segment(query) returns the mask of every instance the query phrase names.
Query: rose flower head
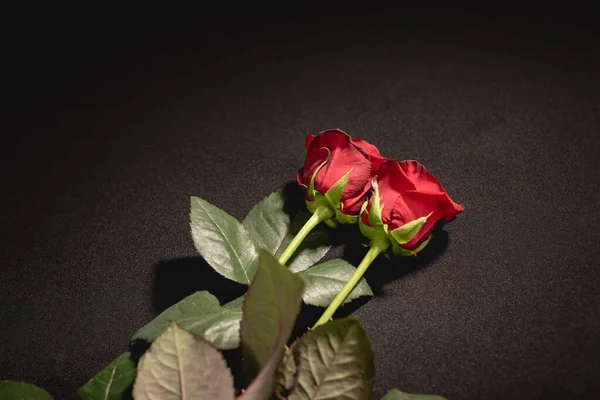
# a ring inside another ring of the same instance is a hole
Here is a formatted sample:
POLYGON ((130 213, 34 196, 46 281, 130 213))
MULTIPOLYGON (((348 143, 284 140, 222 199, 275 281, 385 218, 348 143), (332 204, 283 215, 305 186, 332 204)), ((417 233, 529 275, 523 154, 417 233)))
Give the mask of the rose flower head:
POLYGON ((361 209, 359 225, 361 232, 366 236, 374 241, 386 240, 390 243, 395 254, 400 255, 415 255, 427 245, 437 224, 451 221, 464 210, 463 206, 453 201, 446 192, 437 179, 416 161, 403 161, 387 160, 380 165, 377 176, 372 183, 374 193, 370 200, 364 203, 361 209))
POLYGON ((311 135, 306 138, 307 155, 303 168, 299 171, 297 177, 298 183, 306 189, 306 199, 307 207, 312 214, 318 209, 329 210, 325 222, 331 226, 335 226, 337 221, 343 223, 356 223, 361 206, 365 202, 372 187, 372 180, 380 165, 386 159, 382 157, 376 147, 361 139, 355 138, 338 129, 323 131, 316 135, 311 135))

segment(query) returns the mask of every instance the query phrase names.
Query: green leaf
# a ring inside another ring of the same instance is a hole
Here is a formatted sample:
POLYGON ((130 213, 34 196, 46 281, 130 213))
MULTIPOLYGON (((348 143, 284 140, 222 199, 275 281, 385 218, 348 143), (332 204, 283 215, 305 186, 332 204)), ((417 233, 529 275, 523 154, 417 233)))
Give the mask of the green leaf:
POLYGON ((404 244, 410 242, 419 231, 428 218, 432 213, 429 214, 429 215, 416 219, 405 224, 401 226, 396 229, 389 232, 393 239, 399 244, 404 244))
POLYGON ((5 380, 5 381, 0 382, 0 399, 5 400, 51 400, 53 399, 48 392, 34 385, 25 382, 5 380))
POLYGON ((371 393, 374 370, 373 361, 373 356, 370 345, 357 319, 351 317, 332 321, 318 327, 302 336, 293 346, 291 358, 286 358, 285 362, 278 372, 277 397, 293 400, 343 399, 354 400, 369 400, 371 393))
POLYGON ((84 400, 120 400, 126 398, 127 392, 134 381, 136 373, 136 364, 131 358, 130 352, 126 352, 121 355, 79 389, 77 393, 84 400))
POLYGON ((132 340, 141 339, 151 342, 161 335, 174 321, 183 329, 201 337, 219 349, 233 349, 238 347, 239 341, 239 327, 242 314, 240 309, 221 307, 217 298, 206 291, 199 291, 187 297, 164 311, 153 320, 134 334, 132 340))
MULTIPOLYGON (((283 189, 279 189, 264 199, 258 204, 252 208, 242 223, 259 247, 268 251, 277 258, 283 253, 294 237, 311 215, 301 212, 292 221, 290 215, 285 210, 285 199, 283 189)), ((311 232, 296 251, 287 264, 292 271, 298 271, 312 266, 325 255, 330 248, 329 237, 325 231, 317 228, 311 232)))
MULTIPOLYGON (((344 285, 356 269, 356 268, 343 259, 334 259, 305 270, 297 274, 304 279, 306 285, 303 295, 303 299, 306 304, 325 307, 329 305, 333 299, 341 290, 344 285)), ((363 277, 345 300, 344 304, 349 302, 361 296, 373 296, 373 292, 363 277)))
POLYGON ((392 389, 386 393, 386 395, 380 400, 446 400, 443 396, 433 395, 411 394, 402 392, 396 389, 392 389))
POLYGON ((372 185, 373 185, 373 196, 368 216, 369 224, 372 227, 381 226, 383 225, 382 216, 382 211, 385 204, 381 204, 381 198, 379 192, 377 181, 376 179, 373 179, 372 185))
POLYGON ((133 397, 137 400, 177 400, 181 399, 194 400, 206 399, 223 400, 234 400, 234 393, 233 378, 221 354, 207 342, 196 336, 178 327, 176 323, 172 323, 168 329, 154 342, 144 356, 138 367, 138 371, 133 388, 133 397))
POLYGON ((244 312, 241 324, 241 336, 247 371, 260 371, 253 381, 239 399, 250 400, 268 399, 273 390, 276 370, 283 356, 284 347, 294 326, 296 317, 300 310, 302 290, 304 286, 303 281, 277 262, 270 253, 260 250, 260 262, 256 276, 249 289, 244 304, 244 312))
POLYGON ((191 197, 190 223, 193 240, 196 248, 209 265, 217 272, 227 278, 243 284, 248 284, 254 276, 258 262, 258 255, 256 246, 247 230, 233 217, 222 210, 197 197, 191 197))

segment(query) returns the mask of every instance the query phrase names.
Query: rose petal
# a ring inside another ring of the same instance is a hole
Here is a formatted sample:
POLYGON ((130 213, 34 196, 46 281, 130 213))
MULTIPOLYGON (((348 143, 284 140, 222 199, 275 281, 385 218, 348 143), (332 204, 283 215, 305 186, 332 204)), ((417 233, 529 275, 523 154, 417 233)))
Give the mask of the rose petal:
POLYGON ((362 192, 369 181, 371 173, 371 164, 364 154, 351 144, 350 136, 339 130, 330 130, 319 134, 313 139, 309 148, 303 174, 303 183, 309 184, 313 173, 324 160, 329 156, 328 160, 315 177, 315 189, 322 193, 327 192, 334 184, 351 170, 347 185, 342 196, 342 200, 351 198, 362 192))
POLYGON ((371 180, 369 180, 367 184, 363 189, 363 190, 354 196, 344 200, 343 203, 344 207, 341 211, 347 215, 356 215, 360 210, 367 197, 369 191, 372 189, 371 180))
POLYGON ((380 166, 383 162, 388 160, 387 158, 382 156, 376 146, 373 145, 362 139, 358 138, 352 138, 351 140, 353 144, 363 150, 368 156, 371 162, 373 174, 374 175, 376 174, 380 166))
POLYGON ((404 192, 408 190, 413 190, 414 186, 400 166, 398 162, 394 160, 390 160, 381 164, 378 172, 377 181, 382 205, 383 203, 382 216, 383 222, 391 221, 391 212, 398 197, 404 192))
POLYGON ((365 140, 358 138, 354 138, 354 136, 351 140, 353 144, 363 149, 369 156, 373 155, 376 156, 380 156, 380 153, 376 146, 375 146, 371 144, 365 140))
POLYGON ((380 168, 381 164, 382 164, 390 159, 387 158, 382 156, 373 155, 369 155, 370 159, 373 172, 374 171, 378 171, 380 168))
POLYGON ((399 162, 399 167, 403 170, 408 179, 413 183, 417 191, 438 192, 445 192, 445 191, 440 183, 424 166, 417 161, 413 160, 407 160, 399 162))
POLYGON ((390 231, 418 218, 428 215, 432 213, 415 237, 409 242, 400 246, 409 249, 415 248, 423 239, 429 236, 435 227, 440 222, 448 222, 454 219, 465 208, 450 199, 446 193, 428 193, 416 191, 407 191, 399 197, 392 211, 391 216, 390 231))
POLYGON ((316 170, 329 156, 331 150, 341 147, 343 148, 345 143, 350 141, 345 134, 334 131, 327 131, 315 136, 310 142, 306 158, 303 169, 303 182, 308 186, 313 175, 316 170))
POLYGON ((315 137, 315 135, 308 135, 305 140, 305 146, 307 150, 310 146, 315 137))
POLYGON ((392 192, 398 195, 408 190, 414 190, 415 186, 411 180, 410 180, 399 162, 395 160, 389 160, 382 163, 378 171, 378 183, 381 192, 392 192))

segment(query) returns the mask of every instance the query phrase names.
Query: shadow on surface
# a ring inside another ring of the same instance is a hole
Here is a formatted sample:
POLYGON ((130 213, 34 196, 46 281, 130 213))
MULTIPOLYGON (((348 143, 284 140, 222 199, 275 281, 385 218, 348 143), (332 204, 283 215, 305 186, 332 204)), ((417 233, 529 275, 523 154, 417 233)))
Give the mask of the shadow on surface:
MULTIPOLYGON (((391 253, 389 259, 382 254, 377 257, 377 258, 365 273, 365 278, 372 289, 375 296, 383 294, 383 285, 390 282, 401 278, 406 275, 415 271, 426 267, 443 254, 447 247, 449 242, 449 234, 440 227, 436 229, 429 244, 419 253, 415 256, 406 257, 396 256, 391 253)), ((355 243, 348 243, 345 249, 343 258, 353 265, 357 266, 367 252, 367 248, 363 247, 360 236, 355 243)))
POLYGON ((289 181, 282 185, 283 190, 283 194, 285 201, 284 207, 284 211, 288 214, 293 218, 297 213, 307 211, 305 202, 304 189, 295 181, 289 181))
POLYGON ((188 296, 198 291, 204 290, 208 291, 216 297, 222 305, 244 294, 247 290, 247 286, 232 281, 220 275, 209 266, 203 258, 199 257, 184 258, 162 261, 155 265, 155 279, 153 291, 153 303, 155 310, 159 313, 188 296))
MULTIPOLYGON (((448 233, 438 228, 428 246, 415 257, 406 257, 392 256, 388 259, 381 255, 374 261, 365 274, 365 278, 372 289, 375 296, 381 296, 383 292, 383 285, 427 266, 444 252, 449 242, 448 233)), ((356 267, 367 252, 367 248, 362 245, 367 241, 354 226, 344 226, 339 229, 339 235, 347 244, 342 258, 356 267)), ((306 332, 318 319, 324 313, 325 308, 303 304, 294 329, 290 338, 291 342, 306 332)), ((343 318, 349 316, 365 304, 370 301, 372 297, 361 297, 340 307, 335 313, 334 318, 343 318)))

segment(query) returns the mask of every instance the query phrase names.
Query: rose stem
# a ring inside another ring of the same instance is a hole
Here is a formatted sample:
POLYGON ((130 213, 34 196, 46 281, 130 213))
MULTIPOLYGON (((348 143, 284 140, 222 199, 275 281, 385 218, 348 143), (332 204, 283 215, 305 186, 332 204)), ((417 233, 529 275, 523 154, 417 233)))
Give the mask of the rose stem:
POLYGON ((389 242, 383 238, 379 240, 373 240, 369 250, 355 271, 346 283, 340 292, 339 292, 313 327, 313 329, 320 325, 324 324, 330 320, 336 311, 360 280, 367 269, 380 253, 389 247, 389 242))
POLYGON ((310 218, 299 231, 279 258, 279 264, 285 265, 309 233, 320 223, 330 218, 334 215, 334 211, 327 207, 318 207, 310 218))

